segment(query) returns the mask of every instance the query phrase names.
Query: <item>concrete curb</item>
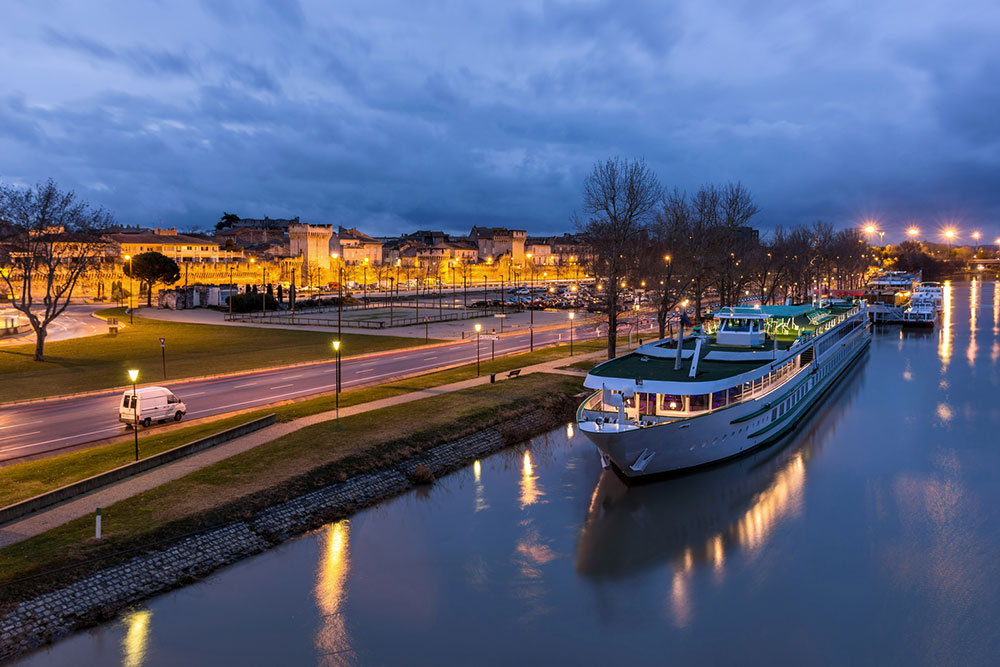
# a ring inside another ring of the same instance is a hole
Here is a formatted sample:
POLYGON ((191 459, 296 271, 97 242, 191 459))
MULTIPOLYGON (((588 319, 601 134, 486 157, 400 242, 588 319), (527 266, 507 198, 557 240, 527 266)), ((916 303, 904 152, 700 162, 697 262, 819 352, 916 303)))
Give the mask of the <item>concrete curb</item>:
POLYGON ((182 445, 149 457, 79 481, 6 507, 0 508, 0 525, 6 524, 43 509, 48 508, 130 477, 261 429, 275 423, 277 417, 271 414, 207 437, 182 445))

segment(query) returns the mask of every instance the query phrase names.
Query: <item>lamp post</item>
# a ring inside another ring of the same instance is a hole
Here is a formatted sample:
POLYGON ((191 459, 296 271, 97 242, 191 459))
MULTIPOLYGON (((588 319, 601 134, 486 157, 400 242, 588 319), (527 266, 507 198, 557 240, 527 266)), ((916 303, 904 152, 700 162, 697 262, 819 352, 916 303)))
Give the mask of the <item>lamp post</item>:
POLYGON ((231 265, 229 268, 230 275, 229 294, 228 300, 229 302, 229 319, 232 320, 233 306, 233 268, 231 265))
POLYGON ((480 375, 480 346, 481 324, 477 323, 476 322, 475 327, 477 343, 477 377, 481 376, 480 375))
MULTIPOLYGON (((342 307, 343 295, 342 291, 343 275, 343 264, 338 261, 338 339, 341 338, 341 325, 342 307)), ((336 261, 339 257, 338 253, 332 253, 331 257, 336 261)), ((338 378, 339 376, 339 370, 338 372, 338 378)))
POLYGON ((573 336, 574 330, 573 323, 575 315, 574 311, 569 313, 570 327, 570 341, 569 356, 573 356, 573 336))
POLYGON ((336 356, 336 378, 335 382, 336 386, 335 391, 335 414, 336 426, 339 430, 339 396, 341 389, 341 359, 340 350, 341 340, 336 340, 332 343, 336 356))
POLYGON ((129 262, 129 271, 130 285, 129 304, 130 324, 134 323, 133 322, 132 294, 133 291, 132 258, 130 255, 125 255, 125 259, 129 262))
POLYGON ((362 262, 363 266, 363 298, 364 308, 368 308, 367 291, 367 268, 369 260, 366 256, 362 262))
POLYGON ((128 376, 133 386, 133 390, 131 402, 134 418, 133 426, 135 449, 135 460, 139 461, 138 438, 138 408, 136 390, 136 386, 139 370, 134 369, 128 371, 128 376))
POLYGON ((979 248, 979 241, 981 237, 981 233, 978 231, 973 231, 972 236, 975 241, 975 255, 973 256, 978 256, 979 248))
POLYGON ((266 281, 267 283, 266 274, 266 268, 262 266, 262 286, 261 290, 262 300, 262 322, 266 312, 266 281))
POLYGON ((955 229, 949 228, 945 230, 944 234, 948 242, 948 259, 950 260, 952 248, 952 243, 956 235, 955 229))
POLYGON ((533 297, 533 274, 534 272, 532 259, 533 255, 531 252, 524 254, 529 263, 529 300, 528 304, 530 321, 529 324, 529 351, 533 351, 533 314, 534 310, 532 301, 533 297))

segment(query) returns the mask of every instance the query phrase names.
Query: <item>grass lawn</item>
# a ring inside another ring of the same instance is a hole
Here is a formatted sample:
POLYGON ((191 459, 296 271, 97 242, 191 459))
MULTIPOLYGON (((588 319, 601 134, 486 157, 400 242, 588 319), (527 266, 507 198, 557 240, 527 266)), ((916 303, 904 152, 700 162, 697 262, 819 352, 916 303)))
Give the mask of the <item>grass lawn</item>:
MULTIPOLYGON (((0 467, 0 508, 114 468, 134 460, 134 443, 130 434, 121 441, 32 461, 0 467)), ((192 426, 162 431, 140 431, 140 456, 144 458, 274 412, 280 422, 334 410, 335 395, 325 394, 313 398, 243 413, 192 426)), ((474 364, 402 380, 342 392, 340 398, 341 408, 473 378, 477 374, 474 364)), ((530 365, 568 357, 568 346, 562 345, 483 362, 481 366, 481 374, 500 373, 530 365)), ((581 354, 601 349, 602 340, 574 344, 574 352, 581 354)))
MULTIPOLYGON (((0 583, 156 541, 172 538, 237 517, 353 475, 390 465, 427 448, 506 421, 524 413, 524 405, 556 415, 568 410, 581 386, 579 378, 552 374, 536 374, 493 385, 489 384, 341 419, 337 429, 332 421, 315 424, 103 509, 105 539, 98 543, 93 540, 93 517, 86 516, 0 551, 0 583)), ((0 589, 5 598, 19 594, 11 589, 0 589)))
MULTIPOLYGON (((102 335, 45 343, 46 362, 33 362, 34 343, 0 348, 0 402, 95 390, 127 384, 127 369, 140 369, 140 378, 158 379, 162 377, 160 337, 166 338, 167 372, 170 379, 248 370, 331 358, 333 333, 179 323, 135 317, 134 324, 121 330, 117 336, 102 335)), ((346 356, 424 344, 422 339, 347 333, 342 336, 346 356)), ((98 312, 103 317, 116 317, 126 323, 128 319, 122 309, 112 308, 98 312)))

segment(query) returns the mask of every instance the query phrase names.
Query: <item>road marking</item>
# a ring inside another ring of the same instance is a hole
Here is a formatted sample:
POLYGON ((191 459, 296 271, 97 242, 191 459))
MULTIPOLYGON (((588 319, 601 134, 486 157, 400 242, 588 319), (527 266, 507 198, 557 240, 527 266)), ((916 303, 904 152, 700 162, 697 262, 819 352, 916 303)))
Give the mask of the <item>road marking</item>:
POLYGON ((289 387, 294 386, 294 383, 291 383, 287 384, 268 388, 269 390, 273 390, 285 388, 289 387))
POLYGON ((336 368, 328 370, 322 372, 325 374, 332 373, 336 372, 337 369, 336 368))
POLYGON ((428 361, 433 360, 439 358, 436 356, 427 356, 429 357, 425 357, 424 360, 428 361))
POLYGON ((85 436, 101 433, 112 430, 120 430, 121 426, 115 426, 88 432, 54 439, 46 441, 2 449, 0 452, 14 451, 15 450, 38 446, 85 436))
POLYGON ((302 376, 302 374, 298 374, 300 375, 287 376, 278 378, 276 379, 283 380, 294 379, 303 377, 302 376))
POLYGON ((48 420, 34 420, 36 421, 24 422, 7 426, 0 426, 0 430, 8 429, 13 428, 40 423, 48 420))
POLYGON ((356 371, 356 374, 366 373, 373 372, 376 370, 374 367, 366 369, 363 369, 356 371))
POLYGON ((254 386, 258 384, 257 382, 253 382, 244 384, 238 385, 237 385, 233 388, 240 388, 245 387, 254 386))
POLYGON ((257 404, 285 397, 308 392, 320 392, 325 389, 331 389, 337 386, 334 384, 316 387, 270 396, 266 398, 249 400, 241 402, 198 411, 191 412, 187 413, 191 415, 207 412, 224 410, 228 408, 232 408, 250 404, 257 404))
POLYGON ((26 433, 7 436, 0 438, 0 441, 4 440, 9 439, 32 435, 40 433, 40 431, 30 432, 26 433))
POLYGON ((203 395, 204 394, 208 392, 200 392, 190 393, 184 392, 184 396, 186 397, 203 395))

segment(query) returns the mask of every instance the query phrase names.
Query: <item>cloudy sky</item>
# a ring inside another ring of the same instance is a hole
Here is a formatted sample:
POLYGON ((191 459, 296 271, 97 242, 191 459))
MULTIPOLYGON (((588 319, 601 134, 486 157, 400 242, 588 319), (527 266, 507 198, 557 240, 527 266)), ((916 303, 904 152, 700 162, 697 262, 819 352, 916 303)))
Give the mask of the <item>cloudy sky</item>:
POLYGON ((225 210, 246 217, 301 216, 303 220, 360 227, 373 234, 393 234, 424 227, 465 233, 473 223, 526 227, 530 233, 562 232, 580 201, 583 180, 596 161, 612 156, 645 157, 665 186, 691 190, 703 183, 740 181, 754 193, 762 212, 756 223, 762 228, 823 219, 844 227, 874 216, 892 236, 914 221, 930 234, 948 222, 1000 237, 1000 3, 979 0, 960 3, 852 0, 817 2, 758 0, 651 2, 532 1, 476 2, 222 0, 145 2, 6 1, 0 32, 0 181, 21 186, 49 178, 112 211, 122 223, 208 229, 225 210))

